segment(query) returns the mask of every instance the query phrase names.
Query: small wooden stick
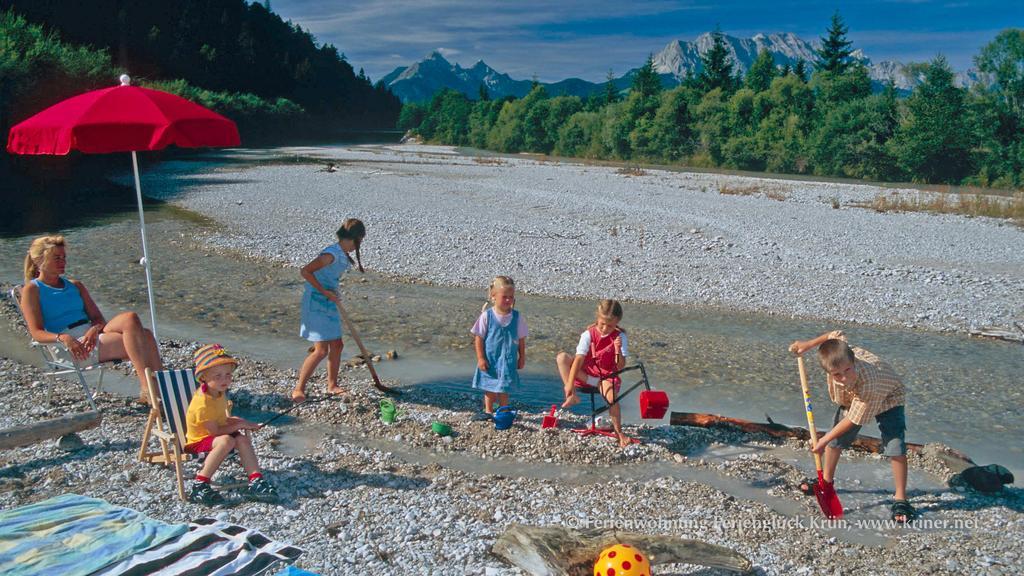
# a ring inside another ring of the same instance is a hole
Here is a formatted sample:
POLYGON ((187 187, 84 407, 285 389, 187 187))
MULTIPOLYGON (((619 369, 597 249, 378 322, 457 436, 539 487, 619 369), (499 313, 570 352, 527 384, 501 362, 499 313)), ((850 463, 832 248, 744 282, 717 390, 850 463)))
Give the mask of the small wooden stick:
POLYGON ((369 370, 373 379, 375 388, 385 393, 399 395, 399 391, 383 384, 380 379, 375 370, 369 353, 363 344, 358 334, 345 309, 338 300, 335 303, 345 326, 354 339, 369 370))

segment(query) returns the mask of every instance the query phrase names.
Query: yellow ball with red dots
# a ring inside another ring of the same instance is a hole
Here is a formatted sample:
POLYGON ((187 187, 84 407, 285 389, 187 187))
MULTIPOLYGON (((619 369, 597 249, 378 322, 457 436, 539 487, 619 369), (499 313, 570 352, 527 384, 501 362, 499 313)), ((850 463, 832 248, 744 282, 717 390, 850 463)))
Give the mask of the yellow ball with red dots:
POLYGON ((618 544, 607 548, 602 552, 594 567, 594 576, 651 576, 651 568, 650 563, 644 554, 634 547, 627 544, 618 544))

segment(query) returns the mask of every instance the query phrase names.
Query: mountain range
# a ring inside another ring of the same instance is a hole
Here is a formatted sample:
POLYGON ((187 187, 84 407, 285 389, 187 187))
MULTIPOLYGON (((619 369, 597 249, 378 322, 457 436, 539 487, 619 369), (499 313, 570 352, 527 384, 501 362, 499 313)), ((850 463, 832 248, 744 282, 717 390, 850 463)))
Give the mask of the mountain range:
MULTIPOLYGON (((490 98, 501 98, 507 96, 521 97, 527 94, 533 85, 532 80, 517 80, 492 68, 481 60, 468 69, 452 63, 436 50, 410 66, 397 68, 380 81, 404 102, 427 102, 437 90, 444 88, 456 90, 473 99, 479 98, 481 86, 485 87, 490 98)), ((777 66, 795 66, 801 59, 809 65, 816 60, 815 45, 792 33, 758 34, 748 39, 722 35, 736 69, 745 74, 762 49, 768 50, 777 66)), ((692 41, 674 40, 653 56, 654 67, 666 87, 675 87, 690 74, 697 74, 702 70, 701 56, 712 47, 713 33, 704 33, 692 41)), ((865 65, 876 89, 880 90, 891 80, 901 93, 909 93, 924 77, 920 64, 885 61, 874 63, 858 49, 850 56, 865 65)), ((570 78, 558 82, 542 84, 551 95, 573 95, 584 97, 605 90, 605 82, 595 83, 577 78, 570 78)), ((620 90, 628 89, 638 69, 634 69, 611 81, 620 90)), ((978 81, 974 70, 956 73, 960 86, 968 86, 978 81)))

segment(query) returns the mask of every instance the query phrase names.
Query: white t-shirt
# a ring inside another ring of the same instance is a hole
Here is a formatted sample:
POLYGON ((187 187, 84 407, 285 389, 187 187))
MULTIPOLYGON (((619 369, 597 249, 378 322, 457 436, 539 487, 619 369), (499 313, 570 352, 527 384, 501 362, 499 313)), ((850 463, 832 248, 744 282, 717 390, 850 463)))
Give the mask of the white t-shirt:
MULTIPOLYGON (((482 338, 486 338, 488 327, 488 311, 493 309, 483 310, 471 329, 471 333, 482 338)), ((524 315, 520 313, 519 317, 517 338, 522 339, 528 337, 528 329, 524 315)), ((502 327, 507 327, 511 321, 513 316, 512 312, 504 315, 494 311, 495 316, 502 327)))
MULTIPOLYGON (((586 356, 590 352, 591 340, 589 328, 582 333, 576 349, 576 355, 586 356)), ((621 341, 621 353, 623 357, 628 357, 628 344, 626 332, 620 332, 619 336, 621 341)))

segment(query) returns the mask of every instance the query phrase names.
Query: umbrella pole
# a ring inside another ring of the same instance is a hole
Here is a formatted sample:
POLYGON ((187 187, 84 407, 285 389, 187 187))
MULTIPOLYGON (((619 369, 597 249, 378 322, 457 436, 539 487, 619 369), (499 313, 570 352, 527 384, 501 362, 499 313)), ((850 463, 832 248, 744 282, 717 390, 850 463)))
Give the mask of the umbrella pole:
POLYGON ((137 196, 137 200, 140 223, 141 237, 143 256, 143 263, 146 277, 149 307, 151 322, 151 328, 154 338, 159 349, 159 339, 157 335, 157 326, 155 316, 155 308, 152 284, 150 262, 149 263, 144 214, 138 164, 136 151, 131 151, 135 188, 137 196))

